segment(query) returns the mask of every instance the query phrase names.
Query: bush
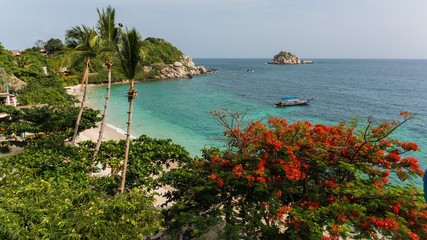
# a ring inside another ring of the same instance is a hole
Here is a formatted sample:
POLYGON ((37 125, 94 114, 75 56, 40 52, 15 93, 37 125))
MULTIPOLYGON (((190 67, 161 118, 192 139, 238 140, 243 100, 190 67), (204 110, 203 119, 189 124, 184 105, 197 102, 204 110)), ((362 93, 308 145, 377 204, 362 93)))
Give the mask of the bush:
POLYGON ((0 152, 3 153, 9 153, 11 151, 11 147, 8 142, 1 142, 0 145, 0 152))

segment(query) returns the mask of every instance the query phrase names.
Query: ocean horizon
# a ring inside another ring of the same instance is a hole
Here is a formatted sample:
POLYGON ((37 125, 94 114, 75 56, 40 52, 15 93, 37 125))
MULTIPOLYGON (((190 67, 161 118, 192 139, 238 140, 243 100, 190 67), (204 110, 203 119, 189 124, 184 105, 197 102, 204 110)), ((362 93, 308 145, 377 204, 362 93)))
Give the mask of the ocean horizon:
MULTIPOLYGON (((201 155, 201 150, 205 147, 222 147, 226 144, 223 132, 224 128, 212 117, 211 112, 224 108, 245 113, 247 121, 262 120, 275 116, 286 119, 290 122, 307 121, 320 124, 335 125, 343 121, 349 121, 357 118, 362 122, 372 116, 377 122, 397 120, 401 111, 415 112, 415 119, 406 123, 391 136, 400 140, 417 142, 421 150, 415 154, 423 168, 427 167, 425 150, 427 146, 427 127, 425 123, 427 115, 427 60, 423 59, 319 59, 301 58, 314 61, 314 64, 285 65, 266 64, 270 59, 217 58, 201 59, 197 58, 193 60, 197 66, 203 65, 210 69, 217 69, 216 73, 185 79, 157 80, 140 82, 135 85, 139 96, 135 99, 132 136, 147 135, 154 138, 171 139, 174 143, 184 146, 192 156, 201 155), (304 99, 313 99, 309 105, 274 109, 273 104, 284 96, 297 96, 304 99)), ((128 103, 126 95, 128 85, 112 85, 110 104, 107 115, 107 122, 119 131, 126 129, 128 103)), ((96 86, 89 89, 88 97, 96 109, 102 109, 105 95, 105 86, 96 86)), ((415 180, 420 185, 421 180, 415 180)))

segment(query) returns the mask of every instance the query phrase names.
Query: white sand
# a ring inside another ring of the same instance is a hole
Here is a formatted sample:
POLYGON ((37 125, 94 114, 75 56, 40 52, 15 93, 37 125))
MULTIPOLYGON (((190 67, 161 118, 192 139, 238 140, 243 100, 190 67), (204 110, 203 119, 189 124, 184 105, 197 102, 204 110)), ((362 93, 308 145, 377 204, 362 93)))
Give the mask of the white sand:
MULTIPOLYGON (((116 129, 105 123, 103 137, 102 141, 109 140, 113 140, 117 141, 126 139, 126 134, 120 132, 116 129)), ((97 127, 86 130, 80 133, 76 140, 76 142, 86 141, 91 140, 89 141, 97 142, 99 135, 100 123, 98 123, 97 127)), ((172 189, 166 185, 164 188, 157 189, 156 192, 159 195, 155 195, 156 202, 154 206, 159 207, 166 202, 165 198, 161 196, 163 194, 172 189)), ((80 85, 66 87, 68 94, 76 96, 81 102, 83 91, 80 85)), ((107 176, 111 173, 111 169, 107 167, 106 169, 100 172, 96 173, 92 173, 92 176, 97 177, 107 176)), ((90 107, 94 107, 86 98, 85 106, 90 107)), ((176 167, 175 163, 172 167, 176 167)))
MULTIPOLYGON (((86 141, 89 140, 95 142, 97 142, 99 136, 100 124, 99 125, 98 123, 96 128, 87 129, 80 133, 76 140, 76 142, 86 141)), ((114 140, 116 141, 121 140, 126 138, 126 135, 118 131, 107 124, 104 127, 104 131, 102 141, 109 140, 114 140)))
MULTIPOLYGON (((76 140, 76 142, 87 141, 89 140, 95 142, 98 140, 99 133, 100 127, 100 122, 99 124, 98 122, 97 127, 89 129, 86 130, 80 133, 76 140)), ((107 124, 105 124, 104 129, 103 137, 102 140, 121 140, 126 138, 126 135, 107 124)), ((66 87, 67 93, 71 95, 76 96, 79 101, 81 101, 82 100, 83 90, 80 85, 74 85, 76 86, 72 86, 66 87)), ((86 99, 86 101, 85 106, 89 107, 93 107, 93 103, 92 105, 91 102, 86 99)), ((80 106, 80 103, 76 105, 80 106)), ((91 86, 90 84, 89 87, 91 86)))

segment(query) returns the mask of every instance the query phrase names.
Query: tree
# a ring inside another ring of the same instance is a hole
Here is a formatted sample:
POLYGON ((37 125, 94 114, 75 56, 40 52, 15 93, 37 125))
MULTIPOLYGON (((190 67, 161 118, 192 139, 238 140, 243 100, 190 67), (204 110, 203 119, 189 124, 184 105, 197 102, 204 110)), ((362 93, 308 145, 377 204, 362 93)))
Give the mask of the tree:
POLYGON ((56 52, 61 51, 64 49, 64 45, 60 39, 56 39, 52 38, 49 40, 48 40, 44 47, 48 52, 50 54, 52 54, 56 52))
POLYGON ((272 118, 266 123, 254 122, 243 128, 239 114, 226 114, 215 112, 214 116, 226 127, 225 133, 229 140, 229 148, 222 151, 215 149, 205 150, 203 158, 174 171, 166 179, 176 190, 169 193, 169 200, 177 202, 167 213, 170 225, 169 231, 186 227, 193 230, 192 234, 199 236, 207 232, 206 225, 210 223, 215 225, 218 238, 231 239, 271 239, 275 238, 294 239, 380 239, 381 237, 397 239, 425 239, 427 235, 427 209, 419 190, 411 183, 404 182, 416 177, 420 177, 423 173, 416 158, 404 155, 417 150, 417 144, 390 138, 390 134, 414 116, 405 112, 401 113, 403 120, 375 125, 370 117, 366 127, 361 128, 357 121, 350 123, 341 123, 336 126, 315 125, 308 122, 298 122, 290 124, 284 119, 272 118), (399 186, 389 181, 392 176, 396 182, 400 180, 399 186))
POLYGON ((86 167, 91 163, 92 148, 65 146, 60 135, 45 136, 45 135, 25 148, 22 153, 9 157, 0 157, 0 220, 0 239, 144 239, 162 230, 162 221, 160 211, 153 207, 154 199, 152 194, 148 194, 144 186, 139 186, 122 195, 111 194, 112 188, 117 192, 117 184, 113 186, 109 183, 115 181, 114 177, 93 178, 88 175, 86 167))
POLYGON ((137 91, 134 86, 136 71, 141 59, 142 43, 142 39, 140 35, 134 27, 130 31, 126 30, 121 36, 119 42, 118 52, 122 69, 125 75, 129 81, 129 90, 127 94, 128 96, 129 106, 127 127, 126 144, 125 157, 122 172, 122 179, 119 190, 121 194, 124 192, 126 177, 127 164, 129 155, 131 128, 132 114, 133 106, 133 102, 137 95, 137 91))
MULTIPOLYGON (((13 134, 18 135, 26 132, 34 134, 35 136, 39 135, 60 135, 69 137, 76 121, 78 109, 73 106, 67 106, 50 106, 26 108, 21 110, 2 107, 0 109, 9 114, 9 118, 4 119, 0 122, 1 134, 9 135, 13 134)), ((99 119, 97 116, 99 112, 89 108, 85 108, 80 127, 81 130, 92 128, 99 119)))
POLYGON ((44 48, 46 44, 47 43, 42 40, 36 40, 38 41, 34 41, 36 42, 34 43, 36 47, 40 49, 44 49, 44 48))
POLYGON ((105 66, 107 67, 108 75, 108 81, 106 90, 106 94, 104 106, 97 143, 95 147, 93 155, 94 160, 99 151, 101 145, 108 106, 110 97, 111 81, 111 76, 113 64, 113 55, 117 49, 117 42, 119 38, 120 29, 116 27, 115 22, 115 10, 110 6, 108 6, 105 12, 103 9, 102 12, 98 9, 97 10, 99 18, 97 28, 101 37, 101 50, 105 55, 105 66))
POLYGON ((79 128, 80 119, 83 112, 85 102, 87 93, 88 81, 90 67, 92 63, 92 59, 96 58, 97 54, 97 49, 99 41, 99 36, 94 29, 84 26, 80 27, 75 27, 67 31, 66 35, 68 40, 78 44, 75 48, 69 55, 67 59, 70 65, 73 65, 79 62, 84 61, 85 65, 85 69, 83 75, 81 83, 84 90, 80 106, 80 110, 77 118, 71 143, 75 144, 79 128))

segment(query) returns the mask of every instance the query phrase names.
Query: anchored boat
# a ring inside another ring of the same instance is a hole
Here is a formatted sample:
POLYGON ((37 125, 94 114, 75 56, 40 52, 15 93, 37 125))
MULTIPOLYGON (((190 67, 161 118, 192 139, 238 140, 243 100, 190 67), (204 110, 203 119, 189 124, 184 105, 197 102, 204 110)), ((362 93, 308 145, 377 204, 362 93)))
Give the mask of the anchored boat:
POLYGON ((274 104, 274 107, 282 107, 295 106, 306 105, 313 99, 300 99, 297 97, 285 97, 280 99, 282 100, 274 104))

